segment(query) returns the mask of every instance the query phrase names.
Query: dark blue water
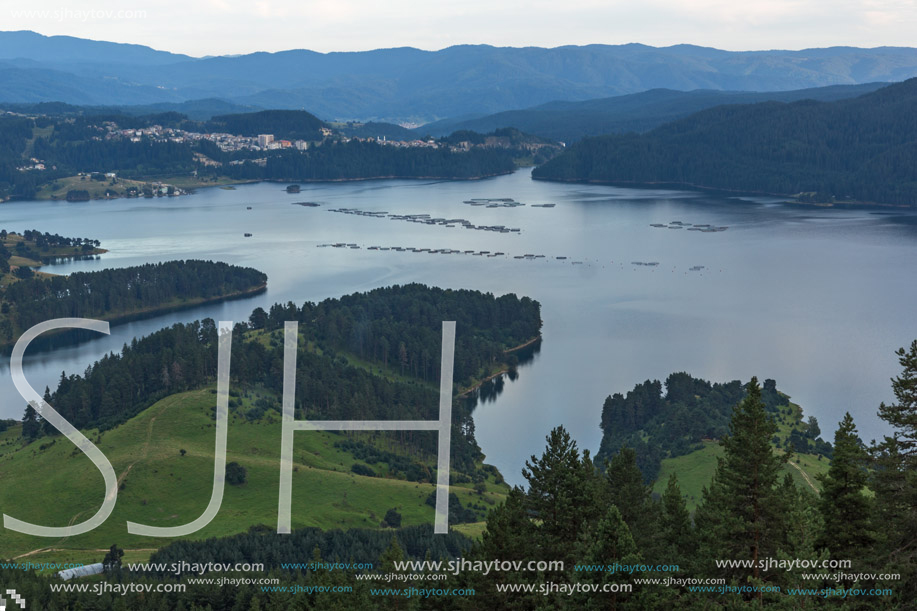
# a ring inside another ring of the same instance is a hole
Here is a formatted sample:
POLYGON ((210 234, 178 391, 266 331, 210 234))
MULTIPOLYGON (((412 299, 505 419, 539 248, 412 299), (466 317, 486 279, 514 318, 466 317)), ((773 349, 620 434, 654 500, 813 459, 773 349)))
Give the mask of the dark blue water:
MULTIPOLYGON (((62 370, 78 373, 101 355, 173 322, 209 317, 219 320, 246 320, 254 307, 290 300, 301 303, 397 283, 420 282, 446 287, 529 295, 543 304, 544 341, 539 354, 494 402, 485 403, 476 412, 476 434, 489 462, 498 466, 510 482, 518 482, 525 459, 543 448, 545 435, 558 423, 567 426, 583 448, 598 449, 601 405, 608 393, 625 392, 641 381, 681 370, 713 381, 770 377, 820 423, 829 441, 845 410, 852 412, 865 441, 887 432, 874 414, 879 402, 892 400, 889 378, 899 373, 894 350, 917 337, 917 217, 912 213, 791 206, 772 199, 717 198, 699 193, 531 182, 528 170, 508 176, 477 182, 381 181, 305 186, 301 194, 289 195, 277 184, 246 185, 233 190, 207 189, 183 198, 76 203, 22 202, 0 205, 0 227, 17 231, 28 229, 99 239, 110 252, 93 261, 77 261, 45 268, 57 274, 181 258, 203 258, 256 267, 269 274, 269 291, 254 298, 203 307, 113 327, 111 336, 28 356, 26 373, 35 388, 53 387, 62 370), (522 230, 517 235, 328 212, 341 207, 381 212, 465 219, 476 225, 504 225, 522 230), (372 245, 505 252, 501 257, 366 250, 372 245), (469 198, 512 198, 530 205, 513 208, 485 208, 461 203, 469 198), (725 232, 706 232, 667 228, 671 222, 729 227, 725 232), (331 242, 359 243, 361 249, 316 247, 331 242), (291 204, 301 201, 321 202, 316 209, 291 204), (525 254, 546 255, 533 261, 513 258, 525 254), (552 209, 531 207, 540 203, 557 203, 552 209)), ((7 362, 0 365, 0 417, 20 417, 25 404, 11 384, 7 362)))

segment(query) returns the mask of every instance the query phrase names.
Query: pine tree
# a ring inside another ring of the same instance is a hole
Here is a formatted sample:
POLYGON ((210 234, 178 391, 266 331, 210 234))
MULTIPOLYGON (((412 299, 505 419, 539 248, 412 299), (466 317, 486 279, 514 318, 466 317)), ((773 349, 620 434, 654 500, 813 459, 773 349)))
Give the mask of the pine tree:
POLYGON ((917 460, 917 340, 914 340, 908 351, 901 347, 896 353, 903 369, 902 374, 892 380, 892 388, 898 403, 890 405, 880 404, 879 411, 879 417, 886 421, 895 429, 895 436, 898 440, 901 455, 912 461, 917 460))
MULTIPOLYGON (((405 560, 404 553, 395 536, 393 536, 389 547, 380 558, 381 570, 381 575, 396 573, 395 567, 395 563, 405 560)), ((417 597, 381 596, 374 601, 377 609, 387 609, 401 611, 406 611, 417 608, 418 604, 417 597)), ((397 588, 402 587, 407 587, 407 584, 395 584, 393 585, 383 581, 378 581, 376 587, 384 588, 391 587, 397 588)))
POLYGON ((642 474, 637 464, 637 455, 634 449, 624 446, 605 466, 605 481, 610 504, 618 508, 634 539, 642 554, 653 562, 666 562, 665 551, 660 530, 657 525, 661 515, 659 504, 652 501, 650 488, 644 484, 642 474))
POLYGON ((578 580, 582 582, 600 585, 599 593, 590 593, 580 597, 575 608, 592 609, 617 609, 629 598, 627 593, 609 592, 602 592, 602 587, 606 584, 632 584, 634 577, 640 577, 639 573, 624 568, 641 564, 641 558, 631 533, 619 510, 615 505, 611 505, 593 529, 584 533, 579 543, 578 561, 584 565, 604 565, 608 567, 622 567, 617 569, 585 571, 574 573, 578 580))
POLYGON ((906 352, 903 347, 896 352, 903 370, 898 377, 892 379, 892 388, 898 403, 891 405, 880 404, 878 415, 895 429, 891 437, 886 436, 881 444, 872 446, 873 470, 868 484, 875 494, 876 565, 888 573, 900 573, 902 579, 888 584, 877 583, 876 587, 887 585, 894 589, 896 599, 903 602, 917 598, 917 339, 906 352))
MULTIPOLYGON (((50 421, 42 418, 41 425, 41 433, 45 436, 49 436, 58 434, 57 429, 51 425, 50 421)), ((50 390, 48 386, 46 386, 43 397, 44 402, 49 405, 51 404, 51 395, 50 390)))
POLYGON ((823 487, 819 503, 819 507, 824 521, 824 531, 819 540, 819 547, 828 547, 833 558, 862 558, 863 551, 871 545, 873 538, 871 532, 871 499, 864 494, 867 483, 867 453, 860 440, 852 417, 848 411, 840 423, 834 438, 834 452, 829 472, 819 477, 823 487))
MULTIPOLYGON (((487 525, 480 542, 467 557, 472 561, 491 561, 496 559, 527 562, 532 559, 542 557, 539 549, 537 528, 529 516, 525 491, 517 486, 510 491, 504 503, 490 512, 487 518, 487 525)), ((456 588, 471 588, 476 591, 489 593, 489 601, 495 609, 527 609, 535 605, 534 601, 541 595, 500 592, 496 590, 498 584, 515 583, 534 583, 543 582, 544 576, 534 572, 515 573, 499 571, 492 571, 486 575, 474 572, 462 572, 453 579, 456 588)), ((456 597, 455 604, 463 608, 476 609, 475 599, 469 599, 464 606, 459 604, 461 597, 456 597)))
POLYGON ((609 486, 610 502, 618 507, 625 522, 629 525, 636 523, 645 512, 646 506, 650 501, 650 490, 643 482, 642 474, 638 468, 635 450, 624 445, 606 465, 605 472, 607 482, 609 486))
POLYGON ((535 536, 535 527, 527 514, 525 492, 521 487, 513 487, 503 504, 489 513, 486 528, 482 535, 478 556, 482 559, 493 559, 518 560, 529 559, 532 555, 535 536))
MULTIPOLYGON (((718 459, 718 465, 710 486, 704 488, 702 500, 695 513, 695 520, 702 543, 701 557, 709 563, 721 559, 752 560, 751 578, 758 581, 762 576, 757 562, 765 557, 774 557, 783 536, 781 515, 784 509, 777 485, 778 475, 788 456, 776 456, 770 444, 778 427, 766 412, 757 379, 753 378, 746 387, 747 395, 734 409, 730 425, 730 434, 722 440, 724 455, 718 459)), ((715 569, 712 565, 707 568, 724 576, 744 580, 748 577, 747 570, 732 568, 715 569)))
MULTIPOLYGON (((802 488, 796 486, 791 475, 786 472, 780 490, 786 512, 784 517, 785 529, 785 538, 776 555, 776 559, 785 561, 806 560, 813 563, 809 566, 820 566, 821 562, 829 559, 831 555, 826 548, 818 549, 817 542, 825 530, 821 513, 819 509, 819 499, 809 486, 802 488)), ((838 584, 829 582, 819 583, 804 577, 804 573, 797 571, 778 571, 774 576, 783 589, 791 588, 810 589, 820 587, 834 587, 838 584)), ((788 601, 784 599, 785 608, 795 608, 799 601, 788 601)))
POLYGON ((38 415, 34 408, 30 405, 26 407, 22 422, 22 436, 28 441, 32 441, 41 435, 41 423, 38 415))
POLYGON ((662 540, 671 563, 685 567, 692 563, 697 551, 697 543, 689 511, 684 497, 680 488, 676 474, 672 473, 668 481, 666 489, 662 497, 659 527, 662 540))
POLYGON ((572 549, 585 525, 593 523, 598 517, 601 505, 600 481, 587 450, 581 459, 576 443, 562 426, 553 429, 547 438, 548 446, 540 459, 532 455, 521 474, 530 482, 525 504, 531 515, 540 522, 536 532, 543 557, 561 560, 572 560, 572 549))
POLYGON ((115 544, 113 544, 105 556, 102 563, 104 568, 107 573, 114 574, 120 573, 122 565, 122 561, 121 560, 125 552, 115 544))

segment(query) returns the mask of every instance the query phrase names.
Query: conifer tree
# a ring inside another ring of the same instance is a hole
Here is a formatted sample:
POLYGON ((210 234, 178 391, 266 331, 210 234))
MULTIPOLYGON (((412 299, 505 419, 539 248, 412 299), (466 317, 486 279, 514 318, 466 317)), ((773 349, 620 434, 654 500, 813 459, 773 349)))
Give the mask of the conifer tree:
POLYGON ((774 557, 784 533, 781 517, 784 509, 777 485, 778 474, 789 455, 777 456, 770 445, 778 427, 766 412, 761 397, 761 390, 756 378, 752 379, 746 387, 747 395, 734 409, 730 425, 730 434, 721 441, 725 453, 718 460, 718 465, 710 486, 704 488, 702 500, 695 513, 695 520, 702 543, 700 557, 707 562, 711 572, 743 581, 749 577, 758 580, 763 577, 757 561, 767 557, 774 557), (752 560, 752 569, 725 568, 715 569, 712 562, 719 559, 752 560))
POLYGON ((679 485, 677 475, 673 472, 669 478, 666 489, 662 497, 659 529, 668 558, 667 564, 677 564, 682 567, 690 565, 696 556, 697 544, 695 535, 687 505, 679 485))
POLYGON ((535 528, 526 511, 525 491, 517 486, 510 491, 504 503, 488 514, 486 530, 482 534, 481 542, 478 548, 480 559, 488 559, 522 560, 532 557, 535 528))
POLYGON ((642 475, 637 465, 636 454, 635 450, 624 445, 616 455, 606 464, 605 473, 609 489, 611 503, 617 506, 625 522, 632 525, 638 521, 641 516, 645 514, 646 506, 650 501, 650 490, 643 482, 642 475))
POLYGON ((877 541, 876 550, 876 566, 884 568, 883 572, 900 574, 901 579, 887 585, 894 589, 896 600, 910 602, 917 597, 917 339, 907 349, 901 348, 897 352, 903 373, 892 379, 892 387, 897 403, 890 405, 880 404, 878 415, 894 428, 893 435, 885 437, 882 443, 872 448, 873 469, 869 484, 876 497, 875 525, 874 530, 877 541))
MULTIPOLYGON (((824 530, 823 520, 819 508, 819 499, 810 486, 800 487, 795 484, 790 473, 786 473, 779 491, 785 508, 784 521, 785 526, 784 539, 776 555, 776 559, 787 562, 801 560, 809 561, 812 566, 819 566, 821 562, 829 559, 831 555, 827 549, 817 547, 817 543, 824 530)), ((774 572, 773 578, 784 590, 788 588, 809 589, 824 587, 837 587, 838 583, 827 580, 820 582, 814 581, 798 570, 774 572)), ((776 608, 797 609, 798 600, 787 600, 785 596, 777 596, 776 601, 784 603, 776 608)), ((773 597, 768 603, 773 606, 775 601, 773 597)))
POLYGON ((526 501, 528 511, 539 523, 537 534, 542 557, 570 561, 573 547, 585 525, 594 523, 600 514, 602 497, 599 479, 587 450, 581 459, 576 443, 562 426, 553 429, 546 439, 548 444, 541 458, 532 455, 522 473, 529 483, 526 501))
POLYGON ((644 484, 642 474, 637 464, 637 455, 634 449, 624 446, 605 466, 605 481, 610 504, 618 508, 634 539, 642 554, 653 562, 665 562, 662 535, 658 526, 660 511, 658 504, 652 501, 650 488, 644 484))
POLYGON ((22 435, 26 440, 31 441, 38 437, 41 433, 42 426, 37 413, 33 407, 30 405, 26 407, 22 421, 22 435))
POLYGON ((605 570, 592 570, 575 573, 576 577, 582 582, 600 585, 599 593, 589 593, 582 596, 575 608, 592 609, 618 609, 629 598, 628 593, 618 592, 602 592, 603 586, 607 585, 612 587, 616 584, 633 584, 633 579, 641 575, 627 568, 642 564, 638 550, 630 531, 619 510, 615 505, 611 505, 594 528, 584 533, 579 543, 578 561, 583 565, 595 567, 605 565, 605 570))
POLYGON ((892 386, 897 402, 891 405, 880 404, 878 415, 895 429, 895 437, 898 441, 901 455, 911 462, 917 461, 917 340, 914 340, 907 351, 902 347, 896 353, 903 370, 901 374, 892 380, 892 386))
POLYGON ((867 453, 860 440, 852 417, 848 411, 840 423, 834 438, 834 452, 829 472, 819 477, 823 487, 818 505, 824 521, 824 530, 819 540, 819 547, 828 547, 833 558, 859 558, 872 543, 871 524, 871 499, 864 494, 867 483, 867 453))

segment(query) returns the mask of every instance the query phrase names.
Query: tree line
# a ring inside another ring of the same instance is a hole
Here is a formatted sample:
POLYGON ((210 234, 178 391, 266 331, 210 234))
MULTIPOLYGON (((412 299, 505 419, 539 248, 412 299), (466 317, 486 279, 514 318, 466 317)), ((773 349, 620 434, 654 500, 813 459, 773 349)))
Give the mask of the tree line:
MULTIPOLYGON (((663 459, 681 456, 702 448, 703 440, 718 440, 727 434, 733 407, 745 397, 745 387, 737 380, 726 383, 713 383, 695 378, 683 372, 668 375, 664 387, 658 380, 648 381, 637 385, 625 395, 618 393, 608 396, 603 405, 601 423, 603 437, 596 457, 600 465, 625 445, 636 451, 637 461, 647 483, 657 479, 663 459)), ((795 451, 816 454, 831 458, 831 444, 821 439, 817 419, 812 417, 799 430, 795 426, 785 442, 786 447, 795 451)), ((775 380, 764 380, 761 395, 768 414, 776 419, 789 419, 780 410, 789 406, 789 398, 777 390, 775 380)))
POLYGON ((267 280, 266 274, 257 270, 213 261, 187 260, 108 269, 90 272, 76 272, 66 276, 39 277, 30 275, 10 284, 0 292, 0 341, 11 341, 30 327, 50 319, 70 317, 99 318, 128 315, 162 307, 177 306, 189 300, 217 298, 252 290, 264 285, 267 280))
MULTIPOLYGON (((290 302, 254 311, 248 323, 238 323, 232 338, 231 383, 235 389, 259 388, 279 398, 283 390, 283 322, 298 321, 301 337, 297 363, 295 405, 297 417, 324 420, 438 419, 439 389, 428 381, 438 381, 442 320, 456 320, 455 382, 459 385, 486 366, 510 366, 512 357, 503 351, 537 334, 541 325, 538 302, 513 295, 496 296, 475 291, 452 291, 411 284, 296 306, 290 302), (393 355, 402 353, 405 366, 400 377, 385 374, 386 362, 380 351, 366 352, 358 358, 370 364, 369 368, 352 365, 347 355, 360 341, 368 343, 390 336, 393 355), (412 370, 410 365, 427 351, 432 371, 412 370)), ((45 399, 75 427, 107 429, 119 425, 165 396, 211 384, 216 380, 218 331, 212 318, 188 324, 178 324, 133 341, 118 354, 108 354, 81 374, 62 374, 55 391, 46 388, 45 399)), ((474 479, 480 457, 468 402, 456 401, 453 418, 452 467, 474 479)), ((435 435, 406 430, 397 435, 399 445, 433 456, 437 449, 435 435)), ((23 421, 23 434, 28 440, 57 433, 28 406, 23 421)), ((280 410, 277 404, 252 408, 256 419, 267 409, 280 410)))
POLYGON ((778 427, 756 378, 746 385, 744 396, 731 411, 727 433, 719 440, 724 453, 692 516, 674 473, 661 497, 654 497, 639 468, 635 451, 624 445, 600 469, 561 426, 551 432, 542 456, 533 455, 523 471, 529 487, 513 489, 505 504, 491 512, 482 541, 469 554, 470 558, 518 560, 537 558, 564 559, 564 574, 522 573, 460 576, 455 583, 491 593, 484 601, 477 595, 472 606, 460 598, 422 608, 716 609, 773 608, 907 609, 917 594, 917 469, 917 341, 897 352, 903 371, 892 381, 895 403, 879 406, 878 415, 893 431, 880 442, 865 446, 849 413, 843 416, 834 435, 833 456, 828 472, 820 476, 821 493, 797 486, 790 475, 779 476, 793 452, 777 453, 771 441, 778 427), (633 584, 633 591, 569 596, 543 593, 502 595, 494 591, 498 583, 543 583, 546 579, 593 584, 633 584), (650 584, 638 580, 667 576, 685 579, 723 579, 723 590, 650 584), (818 563, 849 559, 849 569, 786 569, 790 559, 818 563), (864 594, 855 596, 838 591, 853 588, 864 594), (658 565, 677 565, 678 569, 654 570, 658 565), (747 566, 717 562, 725 560, 744 562, 747 566), (633 572, 623 566, 647 565, 633 572))
MULTIPOLYGON (((54 257, 66 257, 77 256, 95 251, 101 245, 98 240, 86 238, 72 238, 35 230, 26 230, 19 234, 0 228, 0 275, 11 271, 10 259, 13 255, 34 261, 45 262, 54 257)), ((33 275, 31 269, 27 267, 19 266, 18 277, 29 277, 33 275)), ((2 286, 0 286, 0 299, 2 299, 2 286)))
POLYGON ((209 171, 239 179, 260 179, 285 181, 336 180, 394 177, 399 178, 426 177, 465 179, 508 173, 514 170, 513 154, 506 150, 474 148, 466 152, 452 152, 448 148, 410 147, 398 147, 365 141, 352 140, 348 142, 329 141, 304 151, 288 149, 268 152, 260 155, 267 160, 261 164, 244 158, 253 156, 251 152, 242 155, 217 153, 209 148, 218 160, 226 160, 223 166, 209 171), (233 165, 228 161, 239 161, 233 165))
MULTIPOLYGON (((866 448, 849 413, 844 415, 834 435, 834 456, 819 493, 797 487, 790 476, 778 476, 789 455, 775 452, 770 440, 777 426, 765 403, 762 386, 753 378, 731 413, 721 459, 696 511, 691 515, 674 474, 661 497, 654 497, 643 480, 633 450, 624 446, 600 469, 562 426, 551 431, 541 456, 532 455, 522 472, 529 486, 513 488, 505 503, 490 512, 482 538, 469 547, 462 537, 428 538, 429 526, 400 531, 381 552, 384 533, 304 530, 280 537, 269 527, 254 528, 245 534, 199 542, 177 541, 154 555, 154 561, 264 562, 268 575, 278 576, 284 584, 351 586, 352 592, 291 594, 244 587, 230 590, 204 586, 179 593, 111 600, 120 609, 182 608, 192 610, 286 609, 295 604, 305 608, 340 609, 360 607, 457 610, 500 609, 747 609, 758 608, 905 609, 917 595, 917 522, 915 512, 917 493, 917 341, 897 352, 902 370, 892 381, 895 403, 879 405, 878 415, 893 431, 879 443, 866 448), (466 571, 451 575, 436 588, 474 589, 474 596, 385 597, 372 596, 399 559, 422 557, 426 560, 510 561, 559 560, 564 567, 531 571, 466 571), (313 561, 373 562, 373 569, 312 570, 280 569, 281 563, 306 563, 310 547, 313 561), (849 569, 787 570, 790 560, 818 564, 850 559, 849 569), (543 588, 547 583, 610 588, 591 592, 543 588), (531 590, 499 591, 505 585, 531 586, 531 590), (356 580, 355 572, 369 572, 376 580, 356 580), (665 585, 666 577, 680 580, 665 585)), ((4 569, 4 581, 29 593, 49 609, 73 607, 80 595, 75 593, 52 595, 41 577, 33 573, 4 569)), ((106 579, 116 581, 129 578, 118 567, 116 548, 106 579)), ((159 575, 131 579, 142 583, 174 579, 159 575)))
POLYGON ((534 171, 534 178, 552 180, 675 185, 790 195, 803 194, 803 201, 824 202, 847 200, 915 205, 917 200, 917 79, 911 79, 856 98, 831 102, 801 101, 788 104, 773 102, 745 105, 724 105, 700 112, 641 134, 620 134, 585 139, 534 171))

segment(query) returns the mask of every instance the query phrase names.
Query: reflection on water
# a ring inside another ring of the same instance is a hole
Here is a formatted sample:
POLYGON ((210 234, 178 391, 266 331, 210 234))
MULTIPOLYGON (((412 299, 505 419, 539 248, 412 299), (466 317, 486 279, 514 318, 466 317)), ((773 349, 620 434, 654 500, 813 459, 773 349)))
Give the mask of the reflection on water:
MULTIPOLYGON (((542 304, 544 348, 519 365, 517 380, 507 374, 481 387, 474 396, 476 437, 487 457, 511 483, 521 483, 520 469, 531 454, 541 452, 549 429, 563 423, 583 448, 598 448, 601 408, 605 397, 678 370, 715 381, 769 377, 819 421, 827 439, 845 411, 851 411, 866 442, 885 432, 874 413, 880 401, 892 401, 889 380, 900 369, 893 351, 917 337, 917 321, 912 304, 917 300, 917 215, 909 211, 800 207, 765 198, 723 198, 692 192, 535 182, 522 171, 490 180, 464 182, 399 180, 303 185, 301 194, 289 194, 278 184, 243 185, 234 190, 204 189, 194 195, 161 201, 19 202, 0 204, 0 226, 8 230, 32 229, 99 239, 107 254, 48 266, 45 270, 64 273, 179 259, 207 259, 254 267, 269 274, 268 290, 260 295, 112 326, 111 335, 78 339, 57 337, 29 349, 25 370, 34 388, 54 385, 63 371, 78 374, 98 358, 164 326, 209 317, 217 321, 246 321, 254 308, 289 301, 299 304, 389 285, 412 282, 530 296, 542 304), (509 207, 472 206, 465 201, 505 198, 526 204, 509 207), (730 228, 722 232, 667 230, 674 224, 730 228), (321 202, 318 207, 290 205, 302 201, 321 202), (367 214, 329 213, 344 208, 367 214), (358 247, 320 247, 335 242, 358 247)), ((0 417, 21 417, 25 405, 12 386, 6 359, 0 359, 0 417)))
POLYGON ((480 404, 495 402, 505 387, 505 378, 513 382, 520 378, 519 369, 534 362, 536 356, 540 351, 543 342, 540 338, 532 343, 516 350, 512 353, 515 359, 511 359, 510 365, 505 372, 500 373, 483 381, 476 387, 465 393, 462 399, 469 410, 473 410, 480 404))

